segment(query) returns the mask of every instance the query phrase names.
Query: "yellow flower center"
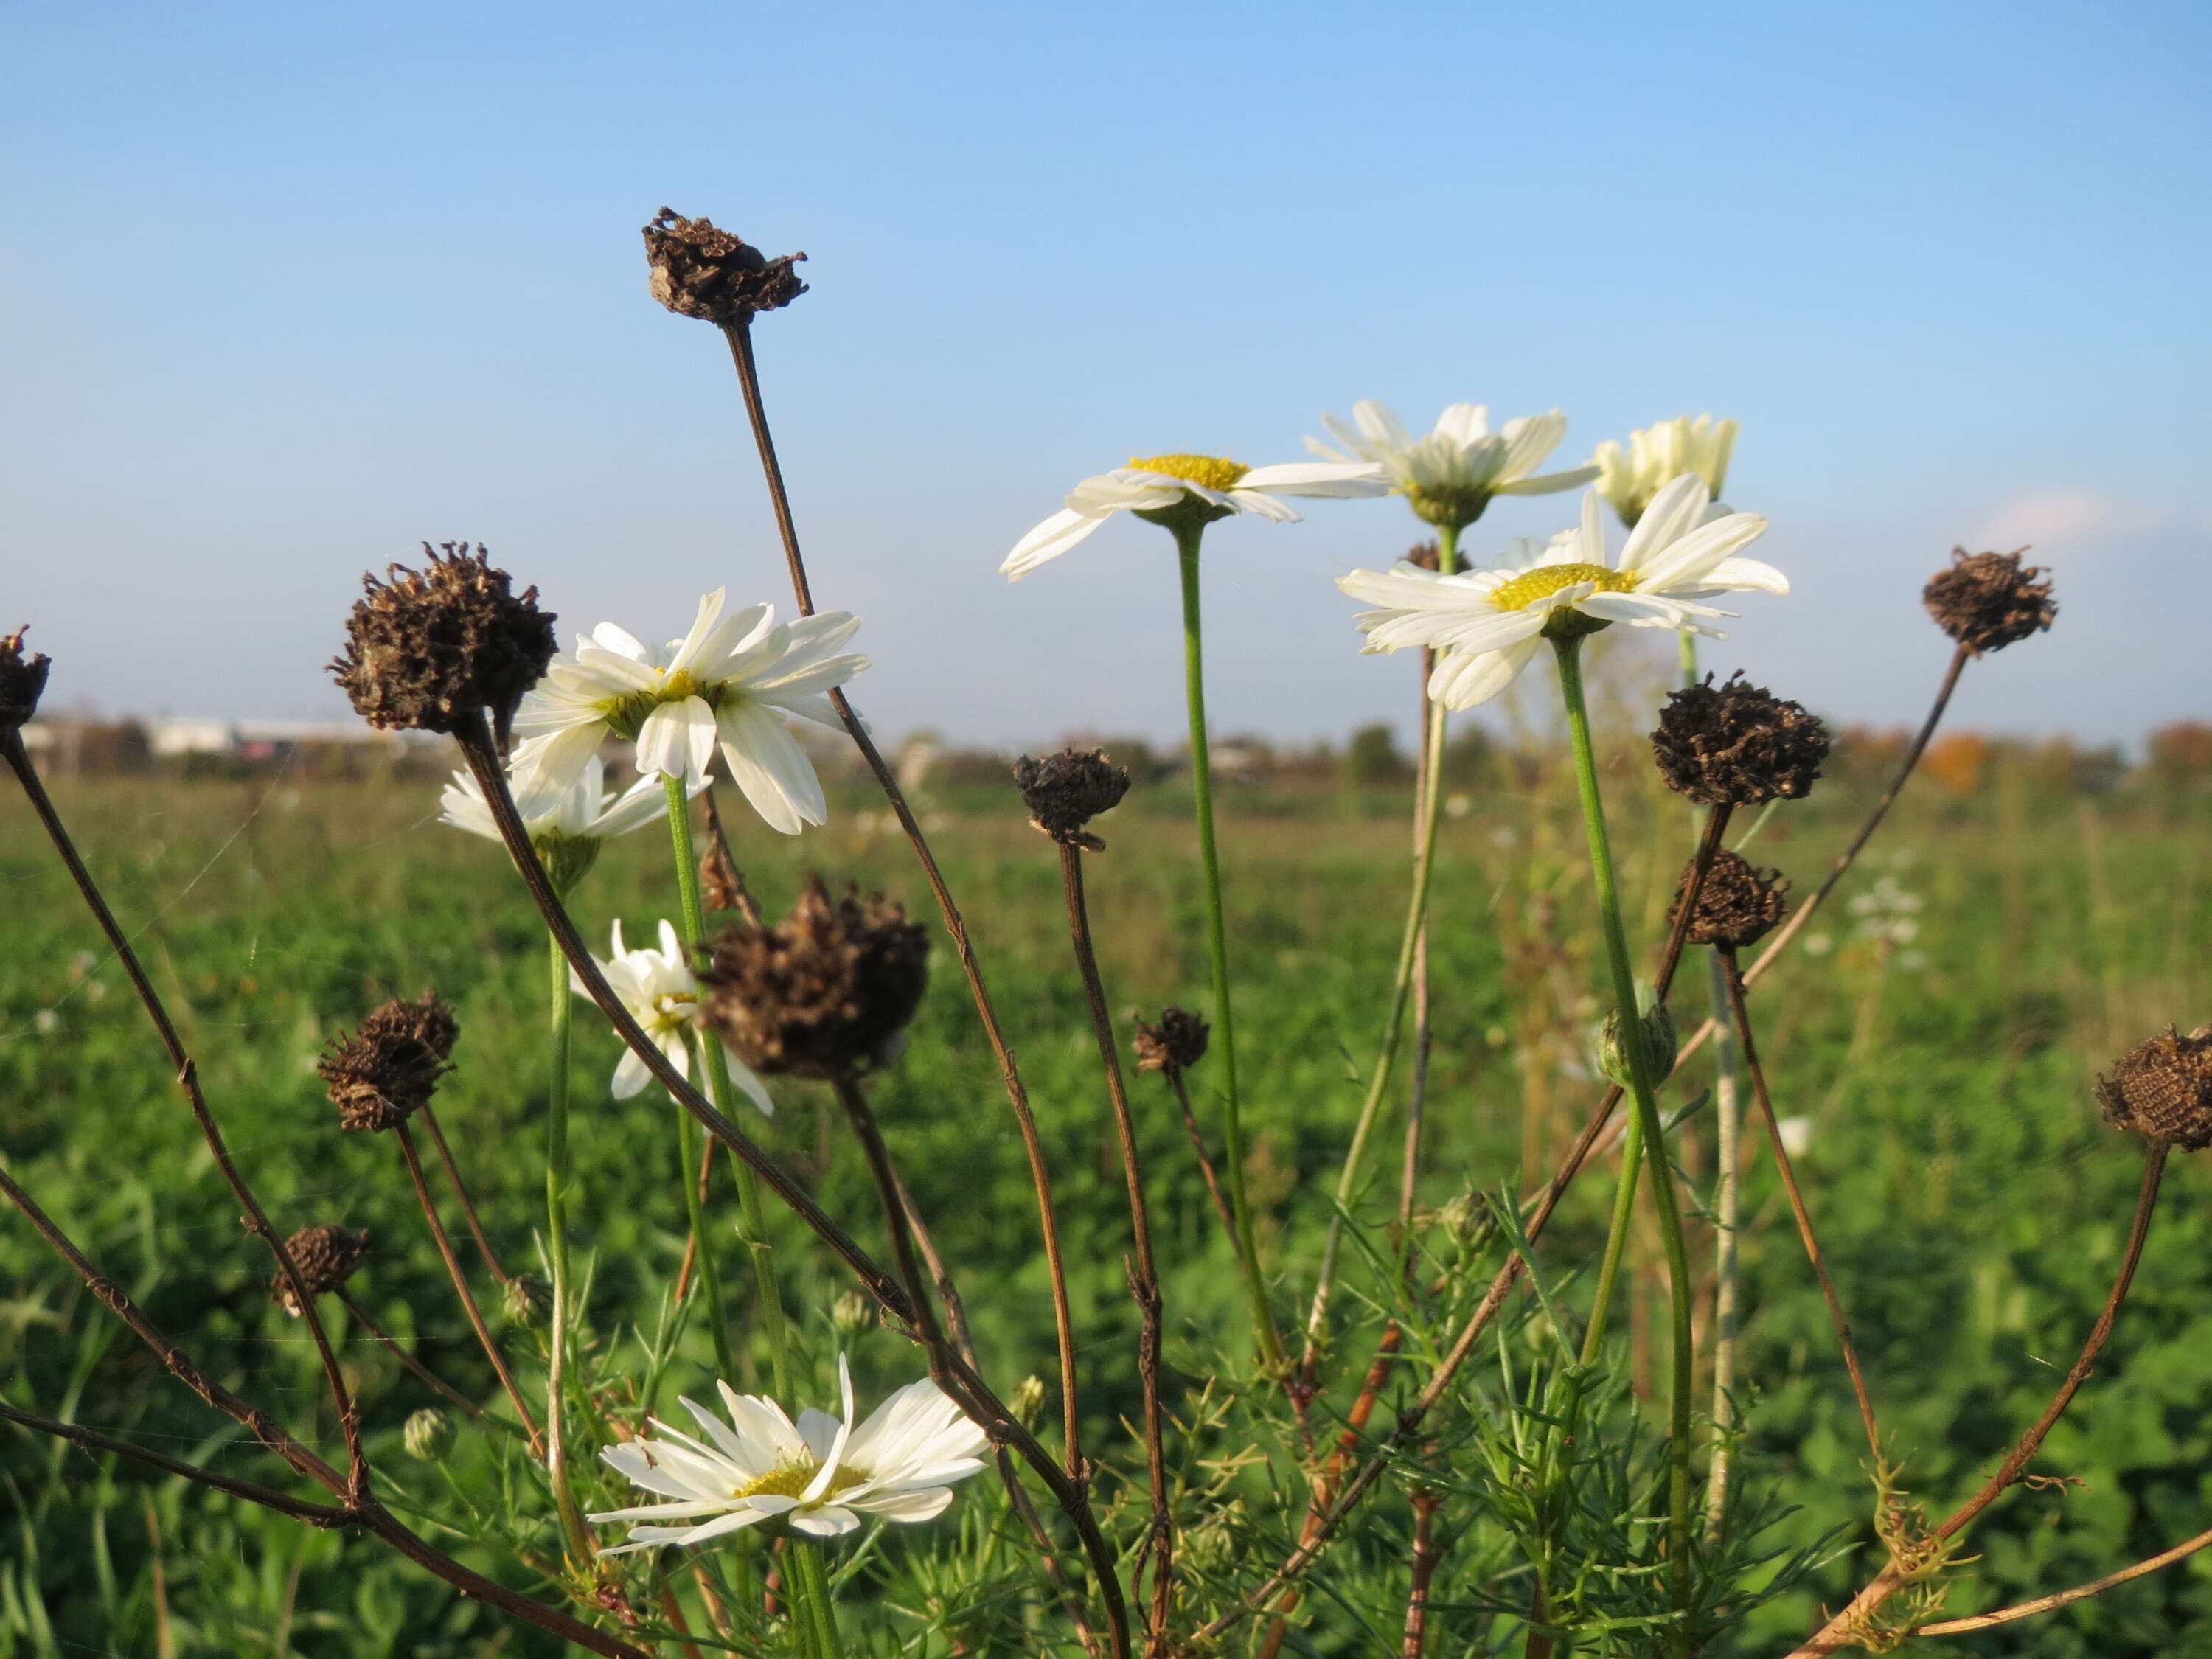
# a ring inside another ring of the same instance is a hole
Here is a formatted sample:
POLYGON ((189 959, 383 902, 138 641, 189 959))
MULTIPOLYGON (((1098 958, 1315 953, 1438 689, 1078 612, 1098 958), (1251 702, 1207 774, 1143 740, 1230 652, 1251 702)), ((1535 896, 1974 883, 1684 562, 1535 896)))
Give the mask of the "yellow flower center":
POLYGON ((1521 610, 1568 586, 1585 582, 1593 583, 1600 592, 1627 592, 1634 589, 1637 578, 1635 571, 1614 571, 1596 563, 1571 562, 1540 566, 1516 576, 1492 591, 1492 601, 1502 610, 1521 610))
POLYGON ((1146 458, 1132 458, 1128 464, 1131 468, 1187 481, 1207 489, 1224 491, 1233 488, 1249 469, 1242 464, 1223 458, 1179 453, 1146 458))
POLYGON ((656 685, 602 700, 596 706, 614 734, 634 742, 647 717, 657 708, 693 697, 700 698, 719 713, 737 695, 734 688, 726 683, 702 681, 688 669, 665 674, 656 685))
MULTIPOLYGON (((803 1496, 817 1474, 818 1466, 810 1463, 781 1465, 751 1482, 734 1489, 731 1495, 734 1499, 766 1495, 799 1498, 803 1496)), ((823 1498, 830 1499, 866 1482, 870 1477, 866 1472, 842 1464, 830 1479, 823 1498)))

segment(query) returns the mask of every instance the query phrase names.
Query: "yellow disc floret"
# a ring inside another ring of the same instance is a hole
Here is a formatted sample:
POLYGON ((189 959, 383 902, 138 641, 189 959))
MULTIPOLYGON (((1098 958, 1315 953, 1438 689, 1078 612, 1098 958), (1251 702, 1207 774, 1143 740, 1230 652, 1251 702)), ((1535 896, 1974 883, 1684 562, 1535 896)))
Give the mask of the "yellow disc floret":
POLYGON ((1128 464, 1130 468, 1187 481, 1206 489, 1224 491, 1232 489, 1249 469, 1239 462, 1222 458, 1178 453, 1147 458, 1132 458, 1128 464))
MULTIPOLYGON (((783 1464, 732 1492, 732 1498, 741 1498, 767 1494, 798 1499, 803 1496, 818 1472, 818 1466, 809 1463, 783 1464)), ((831 1476, 823 1498, 832 1498, 864 1483, 870 1478, 867 1473, 842 1464, 831 1476)))
POLYGON ((1632 571, 1614 571, 1601 565, 1586 562, 1571 562, 1537 566, 1507 580, 1492 591, 1492 599, 1500 610, 1522 610, 1571 586, 1590 582, 1600 592, 1626 592, 1634 590, 1638 575, 1632 571))

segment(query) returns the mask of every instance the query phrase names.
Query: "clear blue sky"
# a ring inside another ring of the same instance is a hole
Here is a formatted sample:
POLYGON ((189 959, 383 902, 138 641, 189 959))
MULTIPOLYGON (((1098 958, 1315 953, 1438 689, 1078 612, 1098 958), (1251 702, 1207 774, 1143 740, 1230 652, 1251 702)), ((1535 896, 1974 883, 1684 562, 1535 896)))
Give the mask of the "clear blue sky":
MULTIPOLYGON (((1289 460, 1325 411, 1376 396, 1420 424, 1460 398, 1506 416, 1562 406, 1574 421, 1559 463, 1650 419, 1712 409, 1745 424, 1729 495, 1774 523, 1759 551, 1797 582, 1789 600, 1757 597, 1716 654, 1845 720, 1915 716, 1943 657, 1917 591, 1951 545, 2037 545, 2060 580, 2059 628, 1971 675, 1960 718, 1989 726, 2130 738, 2159 720, 2212 715, 2207 291, 2212 14, 2198 4, 1246 7, 1194 1, 1173 6, 48 6, 17 9, 0 68, 0 607, 58 659, 54 696, 138 713, 312 715, 343 708, 321 675, 360 572, 436 538, 481 538, 574 627, 611 617, 647 635, 680 633, 699 590, 788 598, 720 341, 648 301, 636 228, 664 203, 811 258, 811 294, 760 326, 761 352, 823 602, 861 611, 877 666, 854 690, 880 727, 1040 741, 1077 726, 1170 734, 1179 723, 1171 563, 1163 534, 1125 521, 1012 589, 993 573, 1006 548, 1081 475, 1165 449, 1289 460)), ((1359 657, 1337 572, 1395 556, 1417 528, 1397 502, 1318 502, 1304 526, 1220 527, 1209 550, 1219 728, 1313 736, 1405 710, 1407 665, 1359 657)), ((1472 533, 1475 557, 1569 520, 1571 496, 1504 505, 1472 533)))

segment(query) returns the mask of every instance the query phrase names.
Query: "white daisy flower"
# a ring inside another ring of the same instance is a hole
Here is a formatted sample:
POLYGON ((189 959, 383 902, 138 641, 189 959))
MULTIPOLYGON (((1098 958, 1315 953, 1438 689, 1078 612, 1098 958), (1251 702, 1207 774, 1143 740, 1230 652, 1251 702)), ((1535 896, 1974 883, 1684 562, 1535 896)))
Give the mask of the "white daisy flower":
MULTIPOLYGON (((542 779, 517 780, 509 767, 509 784, 526 832, 556 886, 565 893, 592 867, 602 843, 665 817, 667 795, 659 779, 643 779, 617 796, 610 797, 605 787, 605 764, 594 752, 572 785, 558 791, 546 787, 542 779)), ((441 821, 468 833, 497 842, 501 838, 480 787, 471 772, 456 769, 441 797, 441 821)), ((695 795, 705 788, 703 779, 690 790, 695 795)))
POLYGON ((1386 494, 1389 487, 1378 468, 1369 463, 1291 463, 1252 469, 1223 458, 1183 453, 1133 459, 1127 466, 1083 480, 1066 499, 1066 509, 1039 524, 1020 540, 999 568, 1011 580, 1018 580, 1079 544, 1115 513, 1127 511, 1160 523, 1162 514, 1188 505, 1200 510, 1201 523, 1244 512, 1276 522, 1297 522, 1301 516, 1277 496, 1367 497, 1386 494))
POLYGON ((1661 488, 1685 473, 1698 476, 1713 500, 1721 497, 1740 426, 1733 418, 1718 422, 1709 414, 1694 418, 1680 416, 1632 432, 1628 450, 1610 439, 1596 446, 1597 489, 1614 508, 1624 525, 1632 529, 1661 488))
MULTIPOLYGON (((702 1030, 700 987, 673 925, 664 919, 659 926, 659 949, 627 950, 619 918, 611 926, 611 958, 595 961, 606 981, 634 1018, 678 1073, 689 1078, 691 1036, 702 1030)), ((617 1101, 633 1098, 645 1089, 653 1077, 644 1060, 627 1047, 611 1078, 611 1093, 617 1101)), ((775 1104, 762 1083, 725 1042, 724 1052, 731 1078, 763 1115, 773 1115, 775 1104)), ((580 996, 589 994, 572 972, 571 984, 580 996)), ((709 1031, 708 1041, 720 1041, 709 1031)))
POLYGON ((1497 696, 1525 666, 1545 638, 1595 630, 1613 622, 1717 635, 1705 619, 1731 615, 1698 602, 1711 595, 1742 588, 1787 594, 1790 585, 1780 571, 1735 553, 1765 532, 1766 520, 1749 513, 1711 516, 1705 484, 1694 475, 1683 475, 1661 489, 1622 549, 1617 564, 1609 562, 1597 494, 1585 494, 1581 526, 1544 542, 1516 538, 1507 566, 1445 576, 1402 562, 1388 572, 1358 570, 1339 580, 1343 591, 1382 607, 1358 618, 1370 652, 1429 646, 1443 653, 1431 677, 1429 696, 1448 708, 1463 710, 1497 696))
POLYGON ((512 769, 534 789, 565 788, 609 733, 634 741, 639 772, 702 781, 718 744, 729 775, 767 823, 787 835, 826 818, 826 803, 811 764, 784 721, 793 714, 832 728, 842 725, 825 694, 870 665, 866 656, 839 650, 859 627, 859 619, 844 611, 824 612, 778 624, 773 606, 763 603, 723 617, 725 588, 702 597, 689 634, 655 649, 613 623, 600 623, 523 699, 514 720, 520 744, 512 769))
POLYGON ((1564 437, 1568 422, 1559 410, 1508 421, 1496 434, 1488 431, 1486 406, 1456 403, 1442 412, 1431 434, 1417 438, 1380 402, 1364 401, 1354 404, 1352 426, 1324 414, 1323 422, 1348 454, 1308 438, 1310 452, 1336 461, 1364 460, 1381 466, 1395 492, 1405 495, 1417 515, 1433 524, 1463 528, 1479 518, 1493 495, 1553 494, 1584 483, 1599 476, 1595 465, 1540 475, 1535 471, 1564 437))
POLYGON ((906 1522, 927 1522, 942 1513, 953 1498, 951 1485, 981 1470, 988 1437, 927 1377, 894 1393, 857 1429, 849 1370, 841 1354, 842 1419, 808 1407, 794 1424, 777 1403, 716 1383, 728 1421, 686 1397, 681 1401, 707 1437, 703 1442, 654 1419, 654 1436, 608 1447, 602 1460, 631 1481, 673 1501, 590 1515, 592 1522, 637 1522, 625 1543, 601 1552, 611 1555, 672 1544, 702 1543, 770 1520, 815 1538, 836 1537, 858 1528, 864 1515, 906 1522))

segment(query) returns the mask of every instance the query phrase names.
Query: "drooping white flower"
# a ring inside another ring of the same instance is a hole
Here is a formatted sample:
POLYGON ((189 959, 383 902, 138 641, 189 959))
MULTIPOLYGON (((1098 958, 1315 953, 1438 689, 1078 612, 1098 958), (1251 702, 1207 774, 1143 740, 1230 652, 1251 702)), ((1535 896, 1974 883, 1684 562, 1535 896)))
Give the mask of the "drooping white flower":
MULTIPOLYGON (((550 836, 603 842, 625 835, 665 817, 667 794, 658 777, 641 780, 617 795, 610 795, 605 783, 605 763, 594 752, 569 786, 556 791, 547 787, 542 776, 533 776, 526 785, 517 781, 510 768, 509 781, 519 813, 533 842, 550 836)), ((441 821, 469 833, 495 842, 501 838, 479 785, 471 772, 458 769, 441 794, 441 821)), ((695 794, 705 787, 703 779, 691 792, 695 794)))
POLYGON ((1066 509, 1044 520, 1023 537, 999 568, 1012 582, 1080 544, 1116 512, 1132 512, 1148 517, 1190 504, 1207 520, 1244 512, 1276 522, 1297 522, 1301 516, 1278 496, 1368 497, 1386 494, 1389 487, 1379 469, 1369 463, 1290 463, 1252 469, 1223 458, 1187 453, 1133 459, 1127 466, 1084 479, 1066 499, 1066 509))
POLYGON ((1597 445, 1598 491, 1611 503, 1624 525, 1633 529, 1661 489, 1685 473, 1699 477, 1714 501, 1722 495, 1739 427, 1733 418, 1717 422, 1708 414, 1696 417, 1680 416, 1632 432, 1627 451, 1610 439, 1597 445))
POLYGON ((1431 433, 1417 438, 1380 402, 1363 401, 1353 405, 1353 425, 1324 414, 1322 422, 1348 454, 1309 438, 1306 445, 1315 454, 1339 461, 1362 460, 1379 465, 1389 477, 1391 489, 1406 496, 1416 514, 1430 523, 1461 529, 1476 520, 1494 495, 1551 494, 1584 483, 1599 476, 1595 465, 1546 474, 1535 472, 1563 438, 1569 422, 1559 410, 1510 420, 1495 434, 1488 430, 1486 406, 1459 402, 1443 410, 1431 433))
POLYGON ((533 788, 565 788, 609 733, 635 741, 640 773, 682 777, 688 786, 704 779, 718 744, 730 777, 769 826, 789 835, 826 818, 826 805, 811 763, 784 722, 793 714, 830 727, 842 725, 826 694, 870 665, 866 656, 839 650, 860 625, 850 613, 832 611, 777 624, 773 605, 757 605, 724 617, 725 588, 703 596, 688 635, 656 649, 613 623, 600 623, 523 699, 514 720, 520 744, 513 769, 533 788))
POLYGON ((856 1429, 850 1371, 839 1356, 842 1418, 808 1407, 794 1425, 778 1403, 716 1383, 727 1420, 687 1398, 681 1401, 707 1437, 702 1441, 654 1419, 651 1437, 608 1447, 602 1460, 632 1482, 672 1501, 590 1515, 592 1522, 635 1522, 625 1543, 601 1553, 613 1554, 673 1544, 701 1543, 771 1520, 811 1537, 835 1537, 857 1529, 864 1515, 912 1523, 933 1519, 951 1504, 951 1484, 979 1471, 988 1437, 927 1377, 894 1393, 856 1429))
MULTIPOLYGON (((720 1041, 702 1023, 700 988, 673 925, 664 919, 659 926, 659 948, 626 949, 621 921, 617 919, 611 928, 612 956, 607 960, 594 959, 609 984, 634 1018, 679 1073, 690 1077, 692 1033, 705 1032, 705 1041, 720 1041)), ((645 1089, 653 1076, 642 1058, 627 1048, 611 1078, 611 1092, 617 1100, 631 1099, 645 1089)), ((774 1103, 762 1082, 725 1043, 722 1048, 731 1079, 763 1115, 773 1115, 774 1103)), ((587 994, 572 973, 572 986, 580 996, 587 994)))
POLYGON ((1382 607, 1358 617, 1370 652, 1425 646, 1443 652, 1430 679, 1429 696, 1449 708, 1464 709, 1498 696, 1528 663, 1545 637, 1597 629, 1613 622, 1717 635, 1706 619, 1730 615, 1699 602, 1715 594, 1741 588, 1788 593, 1787 578, 1763 562, 1735 555, 1765 531, 1765 520, 1750 513, 1710 516, 1706 487, 1695 475, 1684 475, 1662 489, 1623 547, 1617 563, 1609 561, 1597 495, 1586 493, 1580 526, 1550 539, 1516 538, 1505 566, 1445 576, 1401 562, 1386 573, 1359 569, 1339 580, 1343 591, 1382 607))

